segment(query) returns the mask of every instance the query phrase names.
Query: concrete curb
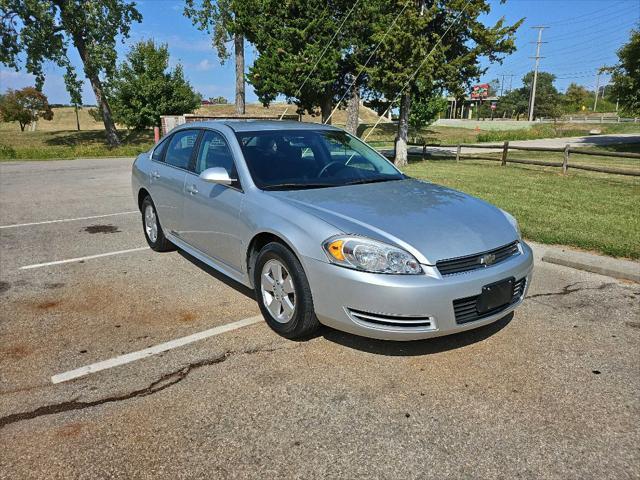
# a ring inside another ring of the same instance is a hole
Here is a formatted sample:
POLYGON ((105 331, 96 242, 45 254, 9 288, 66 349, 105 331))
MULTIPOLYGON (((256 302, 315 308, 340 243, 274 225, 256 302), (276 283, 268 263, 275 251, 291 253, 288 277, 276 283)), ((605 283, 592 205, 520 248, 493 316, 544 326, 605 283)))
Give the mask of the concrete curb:
POLYGON ((549 246, 537 244, 536 248, 542 251, 541 253, 542 261, 611 277, 640 283, 640 262, 618 259, 611 257, 573 250, 565 248, 553 246, 549 246))

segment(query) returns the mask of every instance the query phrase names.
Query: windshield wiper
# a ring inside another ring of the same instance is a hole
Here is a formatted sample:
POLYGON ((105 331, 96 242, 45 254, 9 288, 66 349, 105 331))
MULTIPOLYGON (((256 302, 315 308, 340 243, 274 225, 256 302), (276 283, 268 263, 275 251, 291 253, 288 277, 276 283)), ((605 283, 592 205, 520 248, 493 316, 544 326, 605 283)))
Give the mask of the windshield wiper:
POLYGON ((360 179, 348 182, 347 182, 343 185, 354 185, 358 184, 377 183, 384 182, 388 181, 399 180, 398 178, 375 178, 371 179, 360 179))
POLYGON ((267 185, 262 188, 264 190, 286 190, 305 189, 322 188, 335 187, 340 185, 328 183, 281 183, 279 184, 267 185))

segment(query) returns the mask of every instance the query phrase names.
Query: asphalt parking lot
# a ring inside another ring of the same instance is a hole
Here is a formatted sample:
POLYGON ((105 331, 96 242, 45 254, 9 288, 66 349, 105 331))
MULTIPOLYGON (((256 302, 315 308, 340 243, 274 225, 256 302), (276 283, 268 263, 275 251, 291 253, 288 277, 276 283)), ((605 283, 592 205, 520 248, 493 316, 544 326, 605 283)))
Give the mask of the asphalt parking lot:
POLYGON ((437 478, 640 478, 640 286, 538 261, 528 300, 514 315, 487 327, 454 336, 408 343, 380 342, 325 329, 312 340, 297 343, 278 337, 260 321, 118 366, 54 384, 50 377, 252 317, 260 313, 248 290, 231 283, 182 252, 160 254, 147 250, 130 189, 130 159, 113 160, 0 163, 0 478, 437 478))

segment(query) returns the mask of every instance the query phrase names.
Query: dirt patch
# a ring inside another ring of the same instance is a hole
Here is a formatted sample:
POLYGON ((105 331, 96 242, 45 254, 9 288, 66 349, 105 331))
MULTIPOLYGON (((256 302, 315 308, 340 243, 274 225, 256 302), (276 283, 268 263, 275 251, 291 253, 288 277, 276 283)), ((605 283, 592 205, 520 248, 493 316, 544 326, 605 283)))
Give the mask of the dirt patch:
POLYGON ((92 234, 102 233, 105 234, 113 233, 117 233, 121 232, 118 226, 107 224, 101 225, 100 223, 95 225, 88 226, 83 230, 86 232, 92 234))
POLYGON ((81 433, 83 426, 81 423, 75 422, 77 423, 71 423, 64 426, 60 428, 56 431, 56 436, 59 437, 65 438, 78 436, 81 433))
POLYGON ((36 305, 37 310, 49 310, 54 308, 58 306, 61 302, 59 301, 44 301, 46 302, 41 302, 36 305))
POLYGON ((9 282, 1 281, 0 282, 0 294, 4 293, 10 289, 11 288, 11 284, 9 282))
POLYGON ((636 321, 629 321, 625 322, 626 325, 632 328, 639 329, 640 329, 640 322, 636 321))
POLYGON ((64 287, 66 284, 62 282, 54 282, 50 283, 45 283, 44 287, 47 289, 58 289, 64 287))
POLYGON ((32 349, 24 345, 19 344, 9 347, 0 349, 1 356, 9 359, 16 360, 22 359, 30 355, 33 351, 32 349))
POLYGON ((196 313, 192 312, 182 312, 179 317, 181 322, 189 323, 190 322, 194 321, 198 316, 196 313))

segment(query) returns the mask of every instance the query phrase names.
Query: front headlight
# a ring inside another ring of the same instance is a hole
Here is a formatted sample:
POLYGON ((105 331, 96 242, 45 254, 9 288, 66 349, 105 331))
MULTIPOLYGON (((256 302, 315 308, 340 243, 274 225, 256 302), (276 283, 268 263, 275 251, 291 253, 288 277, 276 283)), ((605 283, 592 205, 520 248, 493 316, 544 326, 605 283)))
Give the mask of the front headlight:
POLYGON ((346 267, 373 273, 400 274, 419 274, 423 273, 421 266, 415 257, 402 249, 374 240, 362 237, 352 236, 345 237, 334 237, 324 242, 323 246, 329 259, 332 263, 346 267))
POLYGON ((522 238, 520 229, 517 220, 510 214, 504 210, 500 209, 501 211, 509 222, 514 228, 517 234, 518 239, 521 240, 522 238))

